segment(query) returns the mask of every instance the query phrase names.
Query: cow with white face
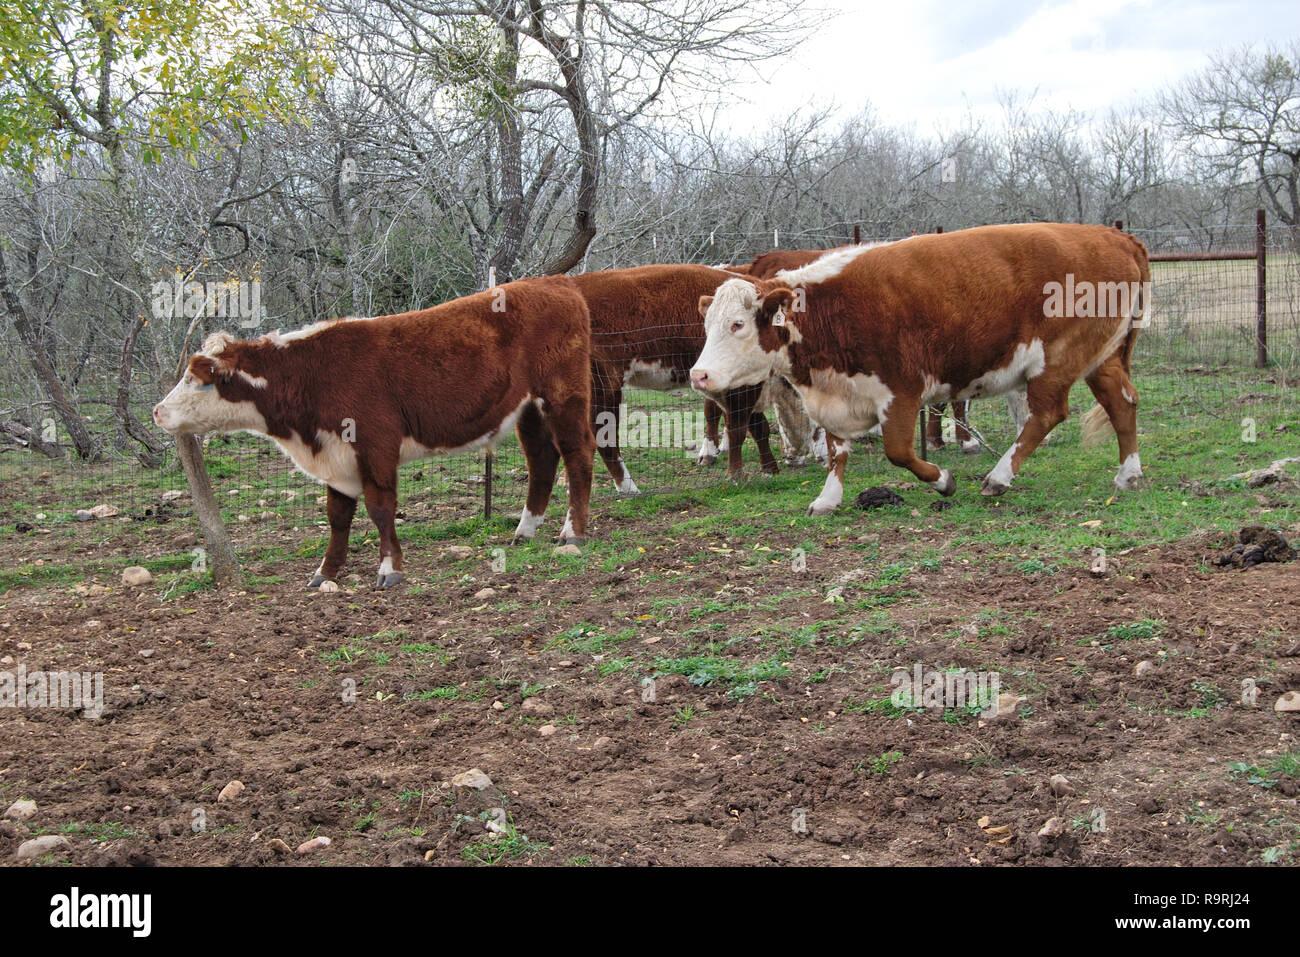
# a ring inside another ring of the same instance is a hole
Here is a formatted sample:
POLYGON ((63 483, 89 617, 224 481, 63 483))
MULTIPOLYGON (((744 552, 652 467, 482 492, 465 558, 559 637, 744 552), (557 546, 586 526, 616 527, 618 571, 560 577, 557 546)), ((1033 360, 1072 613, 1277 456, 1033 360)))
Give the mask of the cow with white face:
POLYGON ((334 580, 347 556, 349 533, 358 501, 362 499, 381 536, 377 586, 391 588, 405 578, 395 529, 398 466, 432 454, 493 446, 512 429, 516 429, 528 463, 529 491, 515 539, 533 538, 542 521, 562 458, 568 479, 569 507, 559 539, 579 543, 585 537, 595 441, 590 424, 590 319, 585 300, 568 277, 521 280, 425 310, 391 316, 323 322, 293 333, 241 340, 217 333, 191 358, 181 379, 153 411, 154 422, 175 435, 216 431, 248 431, 270 437, 303 472, 327 485, 327 514, 331 530, 329 545, 309 587, 334 580))
MULTIPOLYGON (((1121 466, 1115 485, 1129 489, 1142 474, 1136 440, 1136 391, 1129 378, 1130 359, 1149 288, 1149 268, 1143 244, 1116 229, 1066 224, 982 227, 876 247, 847 247, 770 280, 731 279, 700 300, 707 342, 690 374, 693 387, 709 395, 782 375, 796 387, 814 421, 825 427, 829 437, 860 438, 879 424, 887 457, 946 496, 956 491, 952 474, 916 457, 912 440, 917 416, 924 404, 1026 391, 1029 414, 1014 443, 983 482, 983 495, 1005 493, 1026 457, 1067 414, 1071 384, 1083 377, 1100 404, 1088 424, 1107 417, 1118 435, 1121 466), (1061 289, 1133 288, 1136 296, 1111 314, 1077 314, 1059 309, 1061 289)), ((844 448, 831 450, 832 464, 825 489, 809 510, 816 513, 832 510, 842 500, 844 448)))

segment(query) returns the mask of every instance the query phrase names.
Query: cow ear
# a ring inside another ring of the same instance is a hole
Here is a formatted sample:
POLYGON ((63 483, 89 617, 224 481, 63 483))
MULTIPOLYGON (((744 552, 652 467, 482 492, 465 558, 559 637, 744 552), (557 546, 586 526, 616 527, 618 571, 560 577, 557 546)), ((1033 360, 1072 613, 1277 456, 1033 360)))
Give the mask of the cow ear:
POLYGON ((188 365, 188 373, 204 385, 209 385, 213 383, 216 377, 214 365, 215 360, 210 356, 200 353, 192 356, 188 365))
POLYGON ((698 307, 701 318, 706 317, 708 309, 713 301, 714 296, 705 295, 700 297, 698 307))
POLYGON ((788 287, 779 287, 767 293, 763 298, 760 304, 757 317, 759 325, 768 325, 783 326, 790 306, 793 301, 793 293, 788 287))

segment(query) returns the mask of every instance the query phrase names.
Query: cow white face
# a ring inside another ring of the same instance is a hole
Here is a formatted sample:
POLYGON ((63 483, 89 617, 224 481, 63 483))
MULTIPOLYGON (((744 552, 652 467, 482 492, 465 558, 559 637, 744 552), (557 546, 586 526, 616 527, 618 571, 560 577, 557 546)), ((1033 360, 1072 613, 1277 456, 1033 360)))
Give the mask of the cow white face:
POLYGON ((791 336, 785 320, 793 297, 790 288, 780 287, 764 293, 751 282, 734 278, 722 284, 712 297, 701 297, 700 308, 704 321, 706 339, 704 348, 691 370, 691 385, 699 391, 716 396, 732 388, 764 382, 772 373, 775 365, 783 356, 791 336))
MULTIPOLYGON (((266 433, 266 421, 253 401, 231 401, 223 397, 218 384, 221 379, 229 379, 234 372, 220 357, 198 353, 192 357, 185 373, 165 398, 153 408, 153 418, 156 424, 173 435, 202 434, 214 431, 249 430, 266 433)), ((254 381, 245 375, 246 381, 254 381)))

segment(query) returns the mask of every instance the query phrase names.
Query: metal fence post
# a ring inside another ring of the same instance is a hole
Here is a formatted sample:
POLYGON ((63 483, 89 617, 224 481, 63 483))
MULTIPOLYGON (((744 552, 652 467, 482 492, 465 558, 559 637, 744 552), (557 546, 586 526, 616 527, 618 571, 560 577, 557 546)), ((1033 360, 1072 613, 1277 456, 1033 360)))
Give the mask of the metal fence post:
POLYGON ((485 519, 490 519, 492 512, 493 468, 494 454, 490 451, 485 453, 484 470, 484 499, 483 514, 485 519))
POLYGON ((1258 208, 1256 213, 1256 324, 1257 368, 1265 368, 1268 361, 1267 348, 1266 261, 1266 216, 1264 208, 1258 208))

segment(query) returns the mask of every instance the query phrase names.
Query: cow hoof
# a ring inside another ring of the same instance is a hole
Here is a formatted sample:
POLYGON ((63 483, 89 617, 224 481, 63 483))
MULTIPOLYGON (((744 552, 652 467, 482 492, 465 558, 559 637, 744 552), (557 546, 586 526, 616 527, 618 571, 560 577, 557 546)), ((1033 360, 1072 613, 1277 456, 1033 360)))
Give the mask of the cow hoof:
POLYGON ((320 574, 315 574, 307 586, 308 589, 318 589, 326 580, 331 580, 320 574))
POLYGON ((970 440, 962 442, 962 451, 966 454, 978 454, 981 450, 981 446, 978 440, 970 440))
POLYGON ((697 461, 699 465, 707 467, 716 464, 716 456, 710 455, 701 455, 697 461))
POLYGON ((785 464, 790 467, 801 467, 805 465, 807 461, 806 456, 796 456, 785 458, 785 464))
POLYGON ((1002 495, 1008 490, 1009 486, 1000 482, 990 480, 986 478, 981 487, 981 495, 993 497, 1002 495))
POLYGON ((531 537, 518 534, 515 534, 512 538, 511 542, 512 546, 517 546, 524 545, 532 541, 531 537))
POLYGON ((946 444, 943 440, 926 440, 926 446, 927 451, 937 451, 942 450, 946 444))
POLYGON ((770 467, 764 467, 762 470, 762 474, 766 477, 775 476, 779 474, 779 467, 774 464, 770 467))
POLYGON ((836 506, 832 505, 822 504, 815 500, 809 507, 807 513, 810 516, 819 516, 831 514, 836 510, 836 506))
POLYGON ((930 484, 943 496, 948 498, 956 492, 956 484, 955 479, 949 471, 945 469, 941 471, 941 478, 935 482, 930 484))
POLYGON ((729 472, 728 477, 731 484, 738 486, 744 484, 747 480, 747 475, 743 472, 729 472))
POLYGON ((570 545, 580 546, 584 544, 586 540, 585 537, 571 535, 567 536, 561 537, 558 542, 559 545, 570 545))
POLYGON ((403 582, 406 577, 404 573, 399 571, 395 571, 385 574, 379 574, 377 578, 376 587, 382 589, 387 589, 395 587, 403 582))

